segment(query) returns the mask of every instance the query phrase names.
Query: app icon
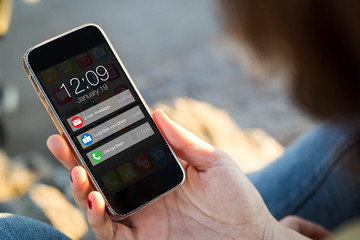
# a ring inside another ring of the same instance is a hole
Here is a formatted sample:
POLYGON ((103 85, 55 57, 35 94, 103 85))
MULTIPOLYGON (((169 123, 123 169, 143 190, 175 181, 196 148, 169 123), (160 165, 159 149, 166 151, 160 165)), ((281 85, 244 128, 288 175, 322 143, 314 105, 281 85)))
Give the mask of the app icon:
POLYGON ((168 156, 166 152, 165 151, 162 146, 159 146, 154 148, 149 151, 149 154, 154 164, 157 165, 161 164, 166 161, 168 160, 168 156))
POLYGON ((101 177, 102 181, 107 189, 108 191, 112 191, 118 189, 122 184, 120 179, 116 173, 115 171, 110 171, 101 177))
POLYGON ((72 60, 70 59, 68 60, 67 60, 59 64, 58 66, 60 70, 63 74, 67 76, 68 75, 72 74, 76 72, 76 67, 72 60))
POLYGON ((63 105, 67 103, 72 101, 74 99, 70 96, 69 96, 66 90, 62 88, 58 88, 53 91, 53 94, 57 103, 60 105, 63 105))
POLYGON ((71 121, 72 126, 76 128, 80 128, 83 124, 83 121, 80 117, 76 116, 72 118, 71 121))
POLYGON ((87 52, 85 52, 80 54, 76 56, 75 55, 75 59, 77 64, 80 68, 84 68, 91 65, 93 62, 90 56, 87 52))
POLYGON ((154 166, 150 159, 150 157, 146 154, 144 154, 134 159, 134 163, 136 167, 140 173, 144 173, 152 169, 154 166))
POLYGON ((118 171, 120 175, 124 182, 128 182, 136 178, 137 177, 137 173, 134 168, 130 162, 128 162, 118 167, 118 171))
POLYGON ((114 64, 108 64, 110 65, 106 65, 105 67, 107 70, 109 74, 109 79, 106 81, 110 82, 120 77, 120 73, 119 72, 114 64))
POLYGON ((102 46, 95 47, 95 48, 91 50, 91 55, 93 59, 100 60, 106 58, 108 55, 105 49, 105 46, 102 45, 102 46))
POLYGON ((91 135, 87 133, 86 133, 82 135, 81 138, 82 143, 87 146, 91 144, 93 141, 93 139, 91 135))
POLYGON ((91 154, 91 160, 97 163, 101 161, 103 157, 102 153, 100 151, 96 150, 94 151, 92 151, 91 154))
POLYGON ((41 72, 41 74, 47 84, 50 84, 54 82, 59 80, 60 79, 60 75, 56 69, 55 67, 51 67, 41 72))

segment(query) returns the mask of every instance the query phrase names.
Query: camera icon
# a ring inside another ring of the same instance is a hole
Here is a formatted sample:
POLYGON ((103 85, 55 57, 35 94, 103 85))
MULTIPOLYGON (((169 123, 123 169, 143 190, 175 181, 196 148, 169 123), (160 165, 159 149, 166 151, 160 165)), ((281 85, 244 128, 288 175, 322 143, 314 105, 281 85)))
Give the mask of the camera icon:
POLYGON ((104 46, 103 45, 101 46, 95 47, 91 52, 91 54, 93 58, 93 59, 100 60, 106 58, 108 55, 106 51, 104 46))

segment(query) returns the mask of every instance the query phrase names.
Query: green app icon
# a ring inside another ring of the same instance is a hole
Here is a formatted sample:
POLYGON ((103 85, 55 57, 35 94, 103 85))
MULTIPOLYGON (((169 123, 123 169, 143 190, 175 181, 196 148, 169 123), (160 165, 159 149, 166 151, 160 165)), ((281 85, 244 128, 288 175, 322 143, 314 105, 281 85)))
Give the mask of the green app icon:
POLYGON ((101 161, 103 157, 101 152, 96 150, 92 152, 91 153, 91 157, 92 161, 96 162, 100 162, 101 161))
POLYGON ((121 180, 120 179, 115 172, 116 171, 110 171, 101 177, 102 180, 108 191, 112 191, 118 189, 122 184, 121 180))

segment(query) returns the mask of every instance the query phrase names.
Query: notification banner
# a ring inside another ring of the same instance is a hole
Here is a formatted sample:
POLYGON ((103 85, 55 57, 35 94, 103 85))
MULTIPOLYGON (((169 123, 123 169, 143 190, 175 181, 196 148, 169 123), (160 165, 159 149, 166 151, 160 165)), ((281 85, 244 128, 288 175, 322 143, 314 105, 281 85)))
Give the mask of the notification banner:
POLYGON ((154 134, 153 130, 148 122, 143 124, 122 135, 103 145, 87 153, 87 155, 91 162, 93 166, 94 166, 117 154, 134 145, 146 139, 154 134))
POLYGON ((67 119, 67 121, 73 131, 75 131, 92 123, 117 110, 135 101, 135 100, 130 91, 128 89, 98 104, 67 119))
POLYGON ((129 110, 91 129, 82 134, 77 136, 77 138, 84 149, 104 139, 121 130, 142 119, 145 117, 141 110, 139 106, 135 106, 129 110))

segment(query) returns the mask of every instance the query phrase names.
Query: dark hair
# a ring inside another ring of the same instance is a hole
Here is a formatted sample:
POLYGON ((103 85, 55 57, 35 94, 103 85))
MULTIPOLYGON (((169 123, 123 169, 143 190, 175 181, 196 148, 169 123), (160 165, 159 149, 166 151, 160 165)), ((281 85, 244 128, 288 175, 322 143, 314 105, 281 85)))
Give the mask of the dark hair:
POLYGON ((327 118, 341 114, 351 115, 360 114, 360 33, 359 29, 360 19, 360 1, 356 0, 257 0, 221 0, 224 10, 224 17, 227 29, 236 37, 243 40, 253 48, 257 54, 269 61, 279 58, 291 68, 292 88, 292 95, 298 105, 314 116, 320 118, 327 118))

